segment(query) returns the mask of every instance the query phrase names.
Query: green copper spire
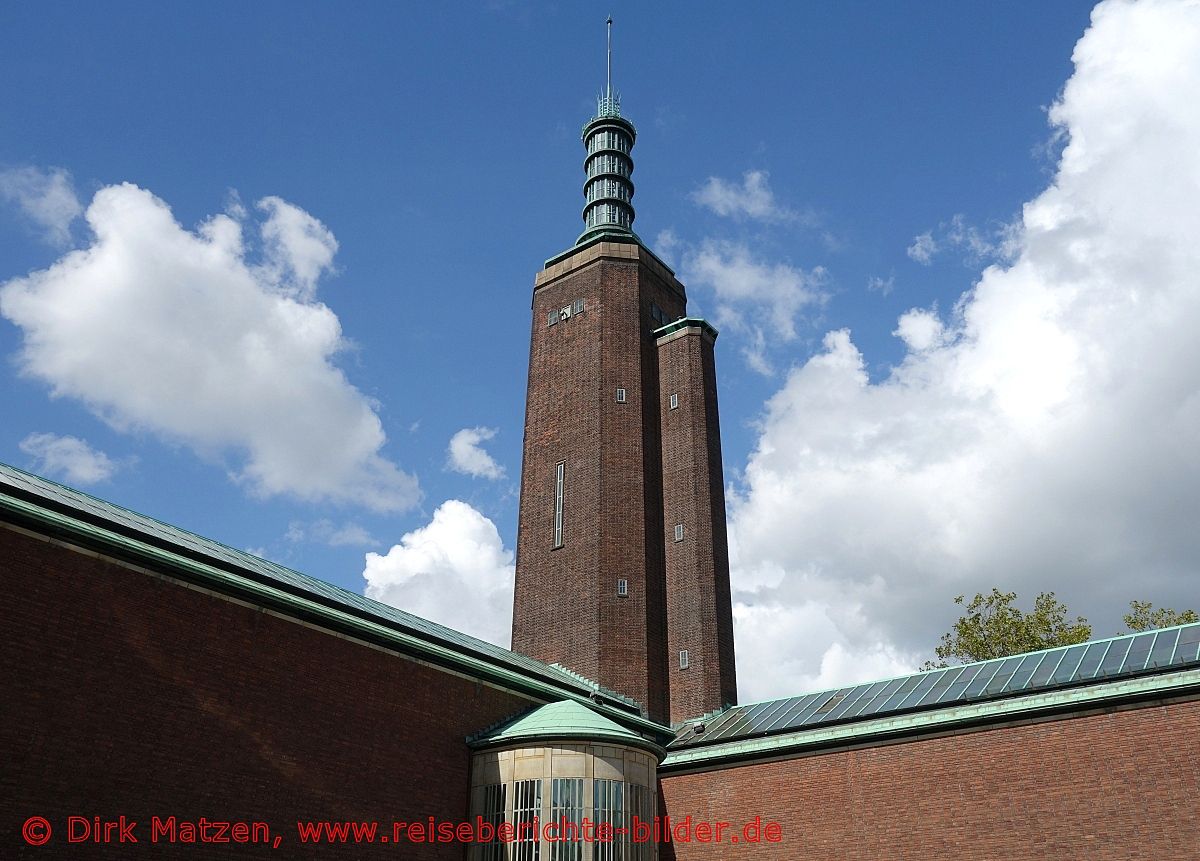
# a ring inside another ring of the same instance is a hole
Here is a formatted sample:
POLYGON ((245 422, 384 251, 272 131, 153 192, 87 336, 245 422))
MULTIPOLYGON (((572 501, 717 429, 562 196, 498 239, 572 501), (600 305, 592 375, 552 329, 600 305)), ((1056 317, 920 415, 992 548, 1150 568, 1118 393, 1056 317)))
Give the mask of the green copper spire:
POLYGON ((614 93, 612 86, 612 28, 613 20, 610 15, 607 20, 607 63, 606 86, 604 91, 597 99, 597 105, 596 118, 609 117, 620 117, 620 100, 619 93, 614 93))
POLYGON ((631 152, 636 135, 633 124, 621 117, 619 93, 612 88, 611 63, 612 59, 611 40, 612 18, 607 19, 608 34, 606 87, 598 98, 596 113, 584 127, 582 137, 586 150, 583 218, 586 229, 576 242, 577 246, 606 233, 636 238, 631 230, 635 215, 632 203, 634 188, 631 178, 633 167, 631 152))

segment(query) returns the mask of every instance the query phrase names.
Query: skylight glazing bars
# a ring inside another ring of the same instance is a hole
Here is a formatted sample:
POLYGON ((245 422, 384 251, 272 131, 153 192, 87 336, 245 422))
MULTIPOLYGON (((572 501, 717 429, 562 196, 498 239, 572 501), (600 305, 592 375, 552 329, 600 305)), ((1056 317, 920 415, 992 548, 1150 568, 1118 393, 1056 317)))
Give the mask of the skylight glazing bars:
POLYGON ((1003 658, 794 697, 736 707, 713 719, 704 733, 694 734, 689 723, 680 732, 677 744, 699 744, 798 729, 916 709, 1015 695, 1158 669, 1200 664, 1200 623, 1003 658))
POLYGON ((1172 662, 1180 632, 1175 628, 1174 630, 1165 630, 1158 632, 1145 668, 1151 669, 1169 665, 1172 662))
POLYGON ((1176 648, 1175 663, 1194 662, 1200 659, 1200 624, 1181 628, 1176 648))
POLYGON ((841 719, 847 711, 867 695, 874 685, 870 684, 864 684, 853 689, 846 695, 842 697, 835 703, 830 703, 828 710, 824 706, 818 711, 821 715, 823 721, 833 721, 841 719))
POLYGON ((898 690, 894 693, 883 703, 877 711, 889 711, 900 706, 914 691, 921 682, 923 677, 921 674, 904 679, 902 684, 898 690))
POLYGON ((790 718, 788 722, 779 724, 779 726, 798 726, 809 718, 829 697, 829 692, 819 692, 808 696, 803 699, 802 707, 790 718))
POLYGON ((882 688, 872 695, 869 700, 865 697, 861 706, 857 706, 846 714, 847 717, 864 717, 877 712, 904 683, 906 679, 894 679, 883 684, 882 688))
POLYGON ((1095 676, 1099 677, 1111 676, 1119 672, 1128 653, 1132 640, 1114 641, 1106 654, 1095 676))
POLYGON ((816 707, 818 694, 811 694, 806 696, 792 698, 790 707, 763 729, 769 731, 781 726, 791 726, 808 709, 816 707))

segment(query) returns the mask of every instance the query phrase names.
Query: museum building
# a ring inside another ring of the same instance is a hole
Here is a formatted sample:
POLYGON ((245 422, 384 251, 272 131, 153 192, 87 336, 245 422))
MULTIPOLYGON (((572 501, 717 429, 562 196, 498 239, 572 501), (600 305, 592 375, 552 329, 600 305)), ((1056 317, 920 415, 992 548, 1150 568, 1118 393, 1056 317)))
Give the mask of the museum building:
POLYGON ((64 846, 68 817, 222 819, 268 823, 283 842, 274 856, 616 861, 620 859, 1196 859, 1200 851, 1200 624, 1180 626, 750 704, 737 703, 713 326, 687 314, 685 286, 633 231, 633 127, 609 83, 584 129, 584 231, 571 248, 549 259, 534 281, 511 651, 9 466, 0 465, 0 568, 5 598, 0 735, 0 857, 243 857, 265 848, 234 841, 138 847, 99 839, 64 846), (406 839, 304 842, 293 825, 319 821, 431 824, 430 840, 406 839), (433 823, 488 823, 490 840, 432 839, 433 823), (21 829, 36 814, 56 832, 44 845, 33 845, 21 829), (607 832, 582 839, 561 838, 586 822, 607 832), (634 823, 654 823, 651 840, 634 823))

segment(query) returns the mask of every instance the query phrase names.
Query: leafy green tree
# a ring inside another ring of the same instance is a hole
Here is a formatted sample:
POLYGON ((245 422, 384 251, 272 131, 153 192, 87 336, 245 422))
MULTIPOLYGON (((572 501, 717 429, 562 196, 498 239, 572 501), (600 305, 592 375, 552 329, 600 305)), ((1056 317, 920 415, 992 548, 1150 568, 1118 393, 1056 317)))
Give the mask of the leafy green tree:
MULTIPOLYGON (((1016 593, 1003 593, 994 587, 989 595, 977 594, 966 607, 966 614, 956 621, 951 632, 944 634, 935 650, 936 661, 926 661, 921 670, 947 667, 952 659, 958 662, 978 661, 1084 642, 1092 636, 1092 627, 1083 616, 1069 622, 1066 606, 1057 600, 1053 592, 1038 594, 1031 613, 1025 613, 1015 606, 1016 593)), ((1130 601, 1131 611, 1123 617, 1129 631, 1138 632, 1200 621, 1200 614, 1193 610, 1154 609, 1151 602, 1130 601)), ((965 604, 965 595, 955 598, 956 604, 965 604)))
POLYGON ((1193 610, 1176 611, 1170 608, 1153 609, 1152 602, 1142 602, 1134 600, 1130 602, 1131 611, 1123 616, 1123 620, 1130 631, 1137 632, 1168 627, 1200 621, 1200 614, 1193 610))
MULTIPOLYGON (((950 658, 960 662, 978 661, 1088 641, 1093 629, 1084 617, 1068 620, 1066 606, 1057 600, 1053 591, 1037 595, 1032 612, 1026 613, 1015 606, 1016 592, 1003 593, 994 587, 990 595, 977 594, 966 607, 966 614, 954 623, 953 630, 942 636, 940 645, 935 648, 936 661, 926 662, 922 670, 949 666, 950 658)), ((960 595, 954 601, 963 605, 966 596, 960 595)))

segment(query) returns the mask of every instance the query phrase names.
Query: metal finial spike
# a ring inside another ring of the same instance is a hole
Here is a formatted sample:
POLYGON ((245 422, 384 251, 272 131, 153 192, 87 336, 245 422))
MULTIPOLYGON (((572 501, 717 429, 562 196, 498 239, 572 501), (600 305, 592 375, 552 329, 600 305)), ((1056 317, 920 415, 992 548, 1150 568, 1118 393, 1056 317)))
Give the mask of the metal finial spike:
POLYGON ((607 17, 607 76, 605 89, 598 96, 595 114, 583 128, 582 137, 587 154, 584 163, 585 181, 583 218, 585 229, 577 241, 577 245, 607 235, 637 238, 632 229, 635 214, 632 202, 634 191, 631 175, 634 168, 631 153, 636 133, 632 123, 621 117, 619 93, 612 87, 612 16, 607 17))
POLYGON ((613 19, 610 15, 607 19, 607 68, 606 91, 606 96, 611 99, 612 95, 611 75, 612 67, 612 38, 611 40, 613 19))

